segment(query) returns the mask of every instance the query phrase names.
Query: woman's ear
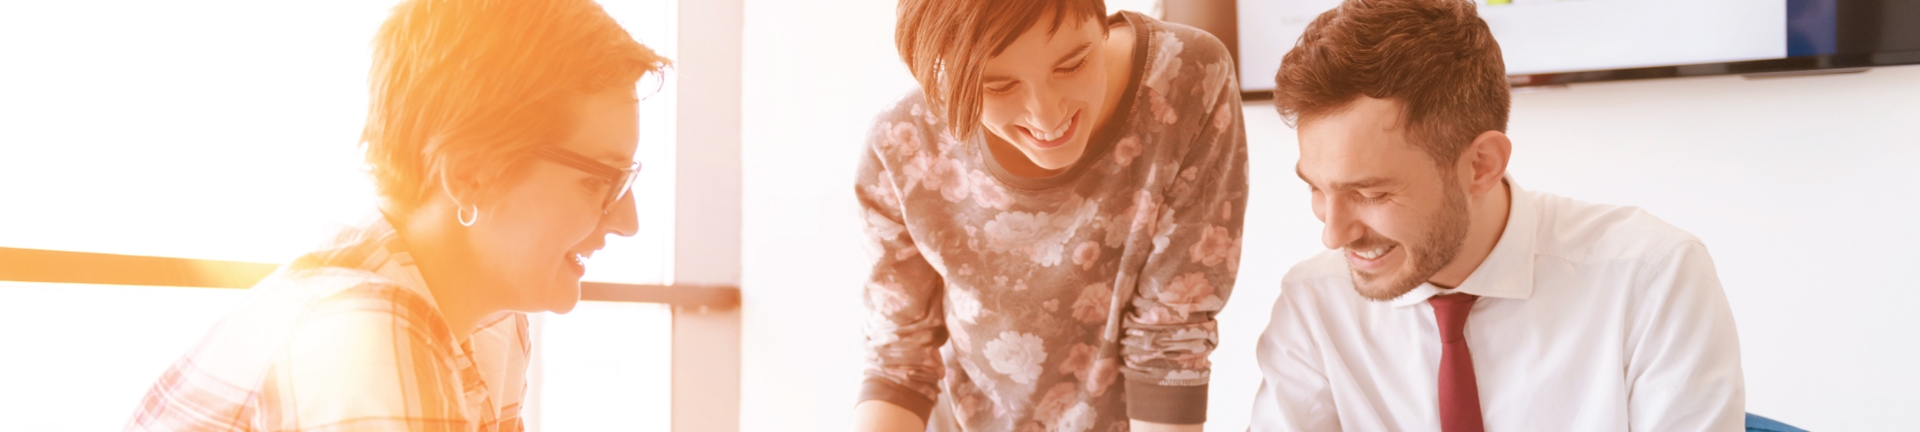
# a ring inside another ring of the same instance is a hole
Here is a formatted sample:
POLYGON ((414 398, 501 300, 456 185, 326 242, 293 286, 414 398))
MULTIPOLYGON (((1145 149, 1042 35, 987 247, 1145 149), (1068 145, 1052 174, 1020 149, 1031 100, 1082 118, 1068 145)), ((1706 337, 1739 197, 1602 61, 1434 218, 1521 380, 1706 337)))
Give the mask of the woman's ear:
POLYGON ((1511 154, 1511 140, 1501 131, 1486 131, 1476 137, 1463 154, 1467 160, 1471 174, 1470 192, 1476 195, 1495 189, 1504 178, 1511 154))
POLYGON ((456 164, 450 164, 444 157, 440 157, 432 165, 437 175, 435 181, 439 184, 442 193, 446 195, 456 207, 462 208, 480 204, 483 198, 481 184, 474 170, 463 170, 456 168, 456 164))

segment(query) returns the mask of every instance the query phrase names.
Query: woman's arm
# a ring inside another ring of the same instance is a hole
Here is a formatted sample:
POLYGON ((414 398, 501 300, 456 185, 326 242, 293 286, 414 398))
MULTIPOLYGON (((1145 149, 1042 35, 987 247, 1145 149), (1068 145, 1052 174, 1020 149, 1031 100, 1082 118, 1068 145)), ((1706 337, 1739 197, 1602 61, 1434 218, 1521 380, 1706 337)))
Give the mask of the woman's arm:
POLYGON ((1136 208, 1152 209, 1150 214, 1135 215, 1152 219, 1154 249, 1135 280, 1130 313, 1123 319, 1121 339, 1129 414, 1138 430, 1179 430, 1198 427, 1205 419, 1207 386, 1211 371, 1209 356, 1219 341, 1215 315, 1223 308, 1237 277, 1244 212, 1248 194, 1246 147, 1238 88, 1224 46, 1209 37, 1186 37, 1186 76, 1169 80, 1176 89, 1164 92, 1175 97, 1190 95, 1166 102, 1181 112, 1173 118, 1198 120, 1169 125, 1190 131, 1191 142, 1162 144, 1174 147, 1158 160, 1174 178, 1170 186, 1141 198, 1136 208), (1200 87, 1200 92, 1177 88, 1187 86, 1200 87))
POLYGON ((863 289, 867 316, 865 328, 866 365, 856 420, 881 427, 923 422, 933 408, 945 368, 938 348, 946 342, 947 334, 944 320, 944 280, 922 253, 906 226, 904 206, 908 199, 905 188, 897 188, 885 157, 896 157, 924 145, 913 140, 926 134, 892 133, 901 128, 917 127, 911 120, 895 121, 904 109, 896 108, 894 113, 882 114, 873 131, 857 176, 856 191, 870 251, 875 256, 871 274, 863 289), (907 422, 894 414, 906 413, 907 422))
POLYGON ((1139 420, 1130 420, 1130 431, 1135 432, 1202 432, 1203 428, 1202 424, 1167 424, 1157 423, 1139 420))
POLYGON ((853 432, 920 432, 926 429, 924 422, 914 413, 897 405, 881 400, 865 400, 856 405, 853 420, 853 432))

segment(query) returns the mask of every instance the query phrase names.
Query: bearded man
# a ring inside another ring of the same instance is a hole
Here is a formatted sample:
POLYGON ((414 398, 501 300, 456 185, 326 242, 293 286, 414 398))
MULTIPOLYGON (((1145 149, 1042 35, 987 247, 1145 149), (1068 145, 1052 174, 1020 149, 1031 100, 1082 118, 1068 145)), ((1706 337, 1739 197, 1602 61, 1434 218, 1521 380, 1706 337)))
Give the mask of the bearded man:
POLYGON ((1472 2, 1463 0, 1350 0, 1311 23, 1276 75, 1275 105, 1299 135, 1298 175, 1312 190, 1312 210, 1324 224, 1325 252, 1291 268, 1257 349, 1264 380, 1256 399, 1252 430, 1445 431, 1665 431, 1742 430, 1744 387, 1735 324, 1711 260, 1701 240, 1637 208, 1594 204, 1523 189, 1506 172, 1513 145, 1505 132, 1510 100, 1500 49, 1472 2))

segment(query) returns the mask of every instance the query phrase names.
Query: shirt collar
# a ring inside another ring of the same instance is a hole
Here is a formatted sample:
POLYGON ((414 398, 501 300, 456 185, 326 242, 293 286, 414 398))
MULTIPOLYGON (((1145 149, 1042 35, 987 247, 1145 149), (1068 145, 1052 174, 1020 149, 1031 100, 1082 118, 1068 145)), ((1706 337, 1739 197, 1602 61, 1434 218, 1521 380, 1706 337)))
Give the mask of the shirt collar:
POLYGON ((1426 282, 1390 302, 1398 308, 1424 302, 1434 295, 1452 292, 1471 294, 1479 296, 1523 300, 1531 297, 1534 286, 1534 250, 1538 219, 1534 201, 1509 174, 1503 178, 1509 190, 1510 207, 1506 225, 1492 252, 1456 289, 1447 290, 1426 282))
POLYGON ((427 289, 424 278, 418 269, 406 243, 384 213, 375 213, 359 224, 358 240, 377 248, 375 253, 368 254, 366 258, 358 267, 374 273, 423 299, 437 312, 438 306, 431 290, 427 289))

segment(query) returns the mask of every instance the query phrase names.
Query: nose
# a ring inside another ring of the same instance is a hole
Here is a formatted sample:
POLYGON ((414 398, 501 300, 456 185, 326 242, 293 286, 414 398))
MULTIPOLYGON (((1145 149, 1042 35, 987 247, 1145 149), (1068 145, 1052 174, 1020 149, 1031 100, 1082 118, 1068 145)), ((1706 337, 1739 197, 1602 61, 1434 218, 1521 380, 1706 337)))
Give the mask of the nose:
POLYGON ((1323 244, 1329 249, 1338 249, 1364 236, 1365 228, 1354 216, 1351 208, 1345 201, 1334 197, 1335 194, 1326 194, 1316 206, 1323 209, 1319 212, 1324 225, 1323 232, 1323 244))
POLYGON ((630 237, 637 233, 637 212, 634 194, 630 191, 617 202, 613 206, 610 212, 601 217, 601 227, 604 232, 615 234, 624 237, 630 237))
POLYGON ((1058 92, 1049 85, 1033 85, 1028 93, 1029 97, 1026 104, 1029 126, 1050 131, 1054 130, 1062 126, 1067 119, 1062 117, 1065 111, 1063 104, 1058 92))

